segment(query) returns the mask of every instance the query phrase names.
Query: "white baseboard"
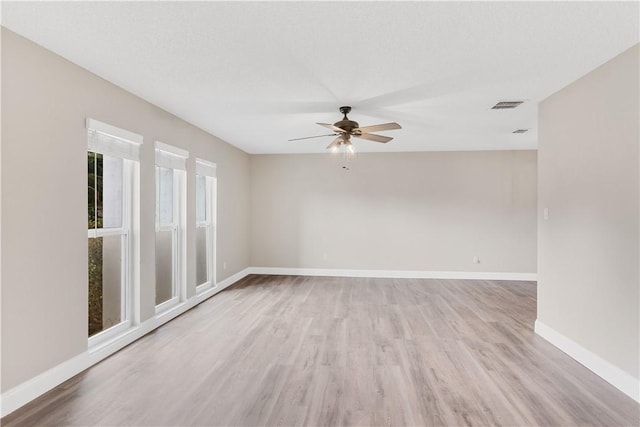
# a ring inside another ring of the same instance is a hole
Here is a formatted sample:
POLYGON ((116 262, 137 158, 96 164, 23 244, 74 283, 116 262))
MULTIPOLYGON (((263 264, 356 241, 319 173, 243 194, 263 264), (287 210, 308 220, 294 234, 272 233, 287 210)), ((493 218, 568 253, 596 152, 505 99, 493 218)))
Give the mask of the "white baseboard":
POLYGON ((0 416, 4 417, 24 405, 114 353, 169 321, 190 309, 251 273, 247 268, 219 282, 215 287, 195 296, 166 312, 157 315, 139 325, 133 327, 123 334, 114 339, 92 348, 8 390, 0 395, 0 416))
POLYGON ((540 336, 558 348, 609 383, 636 401, 640 403, 640 380, 627 373, 569 338, 546 325, 538 320, 535 320, 535 332, 540 336))
POLYGON ((205 291, 200 294, 196 295, 198 302, 199 303, 207 299, 238 281, 242 279, 248 275, 253 273, 250 272, 251 268, 246 268, 238 272, 217 283, 216 286, 205 291))
POLYGON ((250 274, 285 275, 316 276, 347 277, 391 278, 445 279, 497 280, 530 281, 537 281, 537 273, 514 273, 492 272, 468 272, 434 271, 389 270, 367 270, 345 269, 299 268, 250 267, 250 274))

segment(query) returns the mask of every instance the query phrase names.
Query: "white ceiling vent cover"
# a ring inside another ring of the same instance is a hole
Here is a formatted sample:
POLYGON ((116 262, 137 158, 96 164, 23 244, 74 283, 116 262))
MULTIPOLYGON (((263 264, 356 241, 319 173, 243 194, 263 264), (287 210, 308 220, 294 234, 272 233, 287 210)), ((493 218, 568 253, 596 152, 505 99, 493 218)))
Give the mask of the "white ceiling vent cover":
POLYGON ((491 108, 494 109, 511 109, 515 108, 524 102, 525 101, 502 101, 497 103, 491 108))

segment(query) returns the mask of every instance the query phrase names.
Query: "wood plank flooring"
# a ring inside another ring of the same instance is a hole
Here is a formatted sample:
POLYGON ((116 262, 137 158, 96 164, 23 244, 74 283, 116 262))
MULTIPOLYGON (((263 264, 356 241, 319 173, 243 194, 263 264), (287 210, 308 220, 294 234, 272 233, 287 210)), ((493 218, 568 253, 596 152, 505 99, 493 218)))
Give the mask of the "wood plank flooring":
POLYGON ((532 282, 335 278, 252 275, 3 419, 3 426, 247 426, 282 425, 339 426, 582 425, 640 425, 640 405, 534 334, 532 327, 536 316, 536 285, 532 282))

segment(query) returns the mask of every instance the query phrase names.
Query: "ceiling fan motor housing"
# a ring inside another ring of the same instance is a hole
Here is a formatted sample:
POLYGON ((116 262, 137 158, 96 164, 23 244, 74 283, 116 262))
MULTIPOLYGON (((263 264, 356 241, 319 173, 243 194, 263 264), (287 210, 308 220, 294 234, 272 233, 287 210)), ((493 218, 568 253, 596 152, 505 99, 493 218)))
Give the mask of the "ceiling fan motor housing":
POLYGON ((335 126, 343 130, 348 133, 350 133, 355 129, 359 128, 359 126, 358 122, 346 119, 345 121, 344 119, 333 124, 335 126))
POLYGON ((359 123, 348 119, 347 115, 351 110, 351 106, 343 106, 338 109, 344 115, 343 119, 333 124, 337 127, 348 133, 351 133, 353 129, 359 128, 359 123))

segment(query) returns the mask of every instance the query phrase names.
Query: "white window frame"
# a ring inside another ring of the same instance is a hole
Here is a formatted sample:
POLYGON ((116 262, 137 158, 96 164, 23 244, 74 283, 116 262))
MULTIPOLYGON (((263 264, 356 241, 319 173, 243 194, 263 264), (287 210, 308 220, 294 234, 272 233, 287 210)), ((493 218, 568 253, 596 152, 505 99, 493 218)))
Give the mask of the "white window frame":
POLYGON ((156 164, 155 168, 156 184, 156 204, 155 227, 156 233, 163 231, 172 231, 172 298, 155 306, 155 314, 161 314, 175 307, 186 299, 186 281, 184 277, 186 271, 185 234, 184 230, 186 199, 186 160, 189 156, 189 152, 156 140, 156 164), (160 192, 159 184, 160 180, 159 172, 161 167, 173 169, 173 184, 172 193, 173 208, 171 224, 160 224, 159 200, 160 192))
POLYGON ((101 154, 122 159, 122 223, 120 228, 100 228, 88 229, 88 239, 112 236, 121 236, 121 322, 93 335, 88 338, 88 347, 92 348, 123 334, 134 325, 134 297, 135 293, 134 284, 138 282, 133 277, 132 269, 133 239, 132 233, 133 215, 134 173, 139 156, 139 147, 143 142, 142 136, 98 121, 94 119, 87 119, 86 123, 88 142, 88 152, 101 154), (96 133, 99 138, 92 137, 92 133, 96 133), (97 138, 100 142, 95 144, 97 138))
POLYGON ((217 221, 217 189, 216 164, 200 159, 196 159, 196 181, 198 176, 205 176, 205 197, 206 217, 205 221, 196 221, 196 229, 201 228, 206 228, 206 242, 207 280, 203 283, 196 283, 196 295, 217 286, 216 279, 217 221))

